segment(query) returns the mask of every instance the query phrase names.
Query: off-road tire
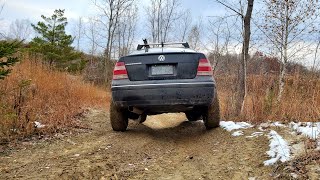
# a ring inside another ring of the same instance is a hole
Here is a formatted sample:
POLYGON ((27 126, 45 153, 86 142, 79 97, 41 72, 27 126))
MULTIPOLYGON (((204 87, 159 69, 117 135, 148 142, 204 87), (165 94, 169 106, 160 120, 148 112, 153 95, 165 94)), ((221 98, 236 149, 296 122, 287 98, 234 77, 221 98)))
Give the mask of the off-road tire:
POLYGON ((199 113, 191 111, 187 111, 186 113, 185 111, 185 114, 188 120, 191 121, 196 121, 200 119, 201 117, 201 113, 199 113))
POLYGON ((115 131, 122 131, 122 132, 126 131, 126 130, 128 126, 128 112, 130 112, 126 109, 121 108, 117 107, 113 101, 111 101, 110 106, 110 120, 112 128, 115 131))
POLYGON ((219 100, 217 95, 216 93, 213 101, 212 104, 209 105, 206 109, 203 115, 203 118, 204 124, 207 130, 211 130, 210 129, 219 127, 220 119, 220 115, 219 100))

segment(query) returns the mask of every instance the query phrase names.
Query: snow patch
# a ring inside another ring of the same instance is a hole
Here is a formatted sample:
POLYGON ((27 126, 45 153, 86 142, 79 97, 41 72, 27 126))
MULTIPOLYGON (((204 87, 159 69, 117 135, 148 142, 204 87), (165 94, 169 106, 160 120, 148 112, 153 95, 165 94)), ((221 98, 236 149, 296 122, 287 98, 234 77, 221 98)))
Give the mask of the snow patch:
POLYGON ((315 139, 320 138, 320 122, 314 123, 309 122, 303 123, 300 122, 298 123, 291 122, 289 125, 289 127, 295 131, 301 133, 311 139, 317 140, 315 139))
POLYGON ((243 135, 243 131, 236 131, 232 133, 232 136, 239 136, 243 135))
POLYGON ((35 124, 35 128, 42 128, 46 126, 44 125, 39 122, 35 121, 34 124, 35 124))
POLYGON ((270 149, 267 153, 271 159, 264 161, 264 165, 267 166, 272 165, 278 161, 279 159, 282 163, 283 162, 290 160, 290 148, 288 145, 288 143, 275 131, 273 130, 272 129, 268 135, 268 136, 270 140, 270 144, 269 145, 270 149))
POLYGON ((241 122, 225 121, 221 121, 220 124, 221 127, 228 131, 230 131, 240 129, 245 129, 253 127, 254 126, 250 124, 245 122, 241 122))
POLYGON ((246 136, 246 138, 249 138, 258 137, 264 134, 262 133, 264 132, 256 132, 252 133, 250 136, 246 136))
POLYGON ((285 125, 277 121, 278 122, 275 122, 271 123, 271 126, 278 127, 287 127, 285 125))

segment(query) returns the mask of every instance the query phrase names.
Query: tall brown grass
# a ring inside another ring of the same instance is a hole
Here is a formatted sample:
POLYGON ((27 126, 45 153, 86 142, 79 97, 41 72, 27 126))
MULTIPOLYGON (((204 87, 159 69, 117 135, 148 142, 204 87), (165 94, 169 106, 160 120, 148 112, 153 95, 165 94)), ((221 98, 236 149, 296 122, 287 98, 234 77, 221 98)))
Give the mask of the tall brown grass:
POLYGON ((273 121, 306 121, 311 122, 320 121, 320 79, 317 77, 309 75, 302 75, 297 73, 297 74, 288 76, 286 79, 285 91, 280 102, 277 101, 278 85, 278 77, 275 75, 249 75, 247 80, 248 88, 248 94, 245 100, 245 106, 243 116, 239 117, 232 114, 234 108, 233 104, 235 99, 236 86, 236 78, 231 76, 216 77, 218 85, 218 90, 220 101, 222 115, 224 119, 257 122, 264 122, 268 120, 273 121))
POLYGON ((75 117, 83 112, 87 107, 100 108, 106 108, 110 98, 107 92, 92 85, 84 83, 80 77, 71 75, 67 73, 56 71, 45 65, 39 60, 34 59, 30 60, 29 56, 24 55, 21 62, 15 66, 11 74, 4 80, 0 81, 0 139, 8 139, 18 137, 24 137, 37 132, 54 132, 64 128, 77 125, 75 117), (43 129, 35 128, 35 120, 46 126, 43 129))

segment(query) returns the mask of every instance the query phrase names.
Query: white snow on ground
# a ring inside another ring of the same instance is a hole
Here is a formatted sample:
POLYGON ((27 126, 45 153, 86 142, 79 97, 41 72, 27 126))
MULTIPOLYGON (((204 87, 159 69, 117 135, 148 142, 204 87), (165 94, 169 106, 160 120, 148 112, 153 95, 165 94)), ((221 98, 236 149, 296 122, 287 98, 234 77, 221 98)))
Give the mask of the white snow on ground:
POLYGON ((239 136, 243 135, 243 131, 236 131, 232 133, 232 136, 239 136))
POLYGON ((254 126, 250 124, 245 122, 239 122, 225 121, 221 121, 220 124, 221 127, 228 131, 230 131, 240 129, 246 129, 254 126))
MULTIPOLYGON (((300 133, 306 136, 311 139, 318 140, 318 149, 320 149, 320 122, 310 123, 311 122, 304 123, 300 123, 302 122, 296 123, 292 122, 287 125, 280 122, 267 122, 259 124, 257 127, 260 131, 255 132, 245 138, 252 138, 262 136, 267 131, 271 130, 267 135, 270 141, 269 148, 271 149, 266 152, 271 159, 264 161, 264 165, 267 166, 272 165, 278 161, 284 162, 290 160, 290 152, 292 149, 292 153, 295 153, 295 148, 290 146, 288 142, 284 139, 275 131, 269 129, 274 129, 271 127, 286 128, 292 129, 285 132, 293 134, 291 135, 296 135, 296 133, 300 133)), ((245 129, 255 127, 249 123, 243 122, 221 121, 220 126, 224 129, 228 131, 233 131, 231 136, 240 136, 244 135, 246 131, 240 130, 238 129, 245 129)))
POLYGON ((42 128, 46 126, 44 125, 39 122, 35 121, 34 123, 36 128, 42 128))
POLYGON ((271 159, 264 161, 264 165, 267 166, 272 165, 278 161, 279 159, 282 163, 283 162, 290 160, 290 148, 288 144, 276 131, 272 130, 271 130, 268 136, 270 140, 270 144, 269 145, 270 149, 267 153, 271 159))
POLYGON ((282 124, 283 123, 276 121, 278 122, 271 122, 261 123, 258 128, 260 131, 266 131, 267 128, 274 127, 287 127, 286 125, 282 124))
POLYGON ((320 138, 320 122, 314 123, 309 122, 303 123, 300 122, 298 123, 291 122, 289 125, 290 128, 294 130, 300 133, 301 133, 309 138, 314 139, 320 138))
POLYGON ((275 122, 271 123, 271 126, 280 127, 287 127, 285 125, 277 121, 278 122, 275 122))

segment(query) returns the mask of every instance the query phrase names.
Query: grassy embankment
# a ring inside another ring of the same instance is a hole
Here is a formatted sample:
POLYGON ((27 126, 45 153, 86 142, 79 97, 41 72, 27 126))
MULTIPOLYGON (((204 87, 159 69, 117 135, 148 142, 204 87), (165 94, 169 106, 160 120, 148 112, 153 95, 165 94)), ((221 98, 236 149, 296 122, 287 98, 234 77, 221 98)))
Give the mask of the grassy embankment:
POLYGON ((71 75, 67 73, 56 71, 46 65, 42 64, 40 60, 30 60, 28 56, 24 56, 21 62, 14 67, 11 74, 4 80, 0 80, 0 139, 11 139, 19 137, 25 137, 37 133, 53 133, 69 127, 81 126, 76 117, 80 115, 88 108, 106 108, 109 101, 108 93, 104 90, 82 81, 80 77, 71 75), (46 126, 40 129, 35 127, 35 120, 46 126))

